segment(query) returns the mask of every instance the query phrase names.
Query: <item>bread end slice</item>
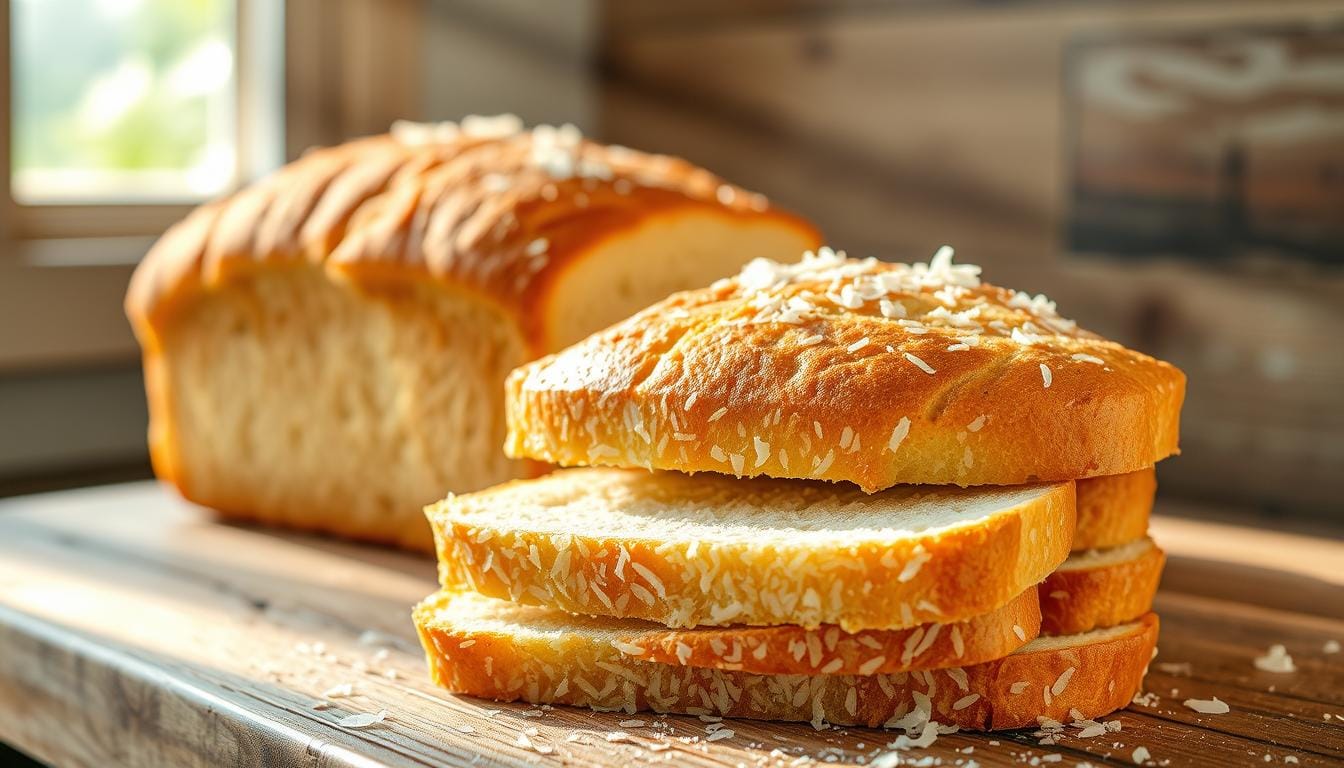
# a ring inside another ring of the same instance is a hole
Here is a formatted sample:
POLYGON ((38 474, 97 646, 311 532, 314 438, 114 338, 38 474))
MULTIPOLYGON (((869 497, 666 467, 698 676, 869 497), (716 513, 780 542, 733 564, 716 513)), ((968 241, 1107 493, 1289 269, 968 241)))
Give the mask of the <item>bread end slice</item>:
POLYGON ((1160 581, 1166 554, 1146 537, 1118 547, 1073 554, 1038 586, 1042 618, 1041 631, 1043 635, 1069 635, 1132 621, 1150 611, 1160 581))
POLYGON ((1114 547, 1143 538, 1146 534, 1156 490, 1155 468, 1151 467, 1134 472, 1077 480, 1077 526, 1073 542, 1073 551, 1077 552, 1114 547))
POLYGON ((1133 623, 1080 635, 1036 639, 1005 658, 962 668, 879 675, 758 675, 737 671, 682 666, 644 661, 619 639, 642 623, 577 617, 558 611, 514 604, 473 595, 441 592, 421 603, 413 614, 435 682, 451 691, 495 700, 574 705, 609 711, 649 710, 670 713, 869 726, 910 726, 931 720, 968 729, 999 730, 1037 725, 1042 717, 1063 721, 1079 713, 1085 718, 1100 717, 1126 705, 1139 688, 1157 640, 1158 620, 1151 612, 1133 623))

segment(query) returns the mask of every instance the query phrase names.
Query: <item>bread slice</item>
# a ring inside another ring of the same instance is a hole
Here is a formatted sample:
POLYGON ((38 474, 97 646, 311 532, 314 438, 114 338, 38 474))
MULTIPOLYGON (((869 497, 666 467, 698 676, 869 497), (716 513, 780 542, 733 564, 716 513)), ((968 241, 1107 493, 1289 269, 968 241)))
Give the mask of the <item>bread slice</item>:
POLYGON ((1143 538, 1146 534, 1156 488, 1155 469, 1151 467, 1131 473, 1084 479, 1077 482, 1077 524, 1072 549, 1076 552, 1114 547, 1143 538))
POLYGON ((512 368, 545 353, 555 351, 675 291, 706 284, 760 255, 792 259, 818 242, 814 227, 684 161, 588 142, 571 129, 523 130, 514 118, 400 128, 392 133, 313 152, 229 198, 203 206, 160 239, 135 272, 125 306, 143 348, 150 412, 150 446, 156 473, 188 498, 234 517, 428 549, 432 540, 419 510, 449 490, 465 492, 536 472, 531 464, 503 457, 503 381, 512 368))
POLYGON ((848 631, 904 628, 932 622, 957 622, 991 611, 1040 581, 1068 557, 1074 522, 1073 483, 967 489, 902 486, 869 496, 856 487, 772 479, 739 480, 720 475, 595 468, 558 471, 542 478, 505 484, 482 492, 451 497, 426 509, 436 538, 442 585, 584 614, 648 619, 670 627, 791 624, 811 628, 833 623, 848 631))
POLYGON ((930 720, 970 729, 1008 729, 1036 725, 1040 716, 1063 721, 1078 713, 1087 718, 1102 716, 1126 705, 1139 688, 1158 636, 1158 617, 1149 613, 1136 622, 1081 635, 1036 639, 1004 658, 971 666, 932 671, 873 675, 770 675, 651 662, 628 654, 621 639, 639 630, 640 621, 578 617, 559 611, 444 591, 417 606, 414 618, 435 682, 455 692, 497 700, 572 705, 630 712, 641 710, 773 720, 827 722, 842 725, 921 727, 930 720))
POLYGON ((1073 554, 1039 585, 1042 635, 1067 635, 1129 622, 1150 611, 1165 562, 1165 553, 1146 537, 1117 547, 1073 554))
POLYGON ((916 669, 925 670, 965 666, 1003 657, 1039 635, 1040 609, 1036 589, 1029 589, 993 611, 954 624, 926 624, 902 630, 866 630, 850 634, 833 625, 810 630, 791 625, 680 629, 648 628, 641 633, 622 638, 622 648, 646 661, 744 671, 756 674, 888 674, 916 669))
POLYGON ((979 282, 978 267, 951 265, 949 248, 923 266, 851 260, 826 250, 793 266, 757 260, 735 278, 671 297, 617 325, 512 373, 508 382, 508 454, 570 466, 600 465, 853 482, 870 492, 900 483, 974 485, 1066 480, 1139 471, 1176 452, 1185 376, 1175 367, 1088 333, 1055 313, 1052 302, 979 282))

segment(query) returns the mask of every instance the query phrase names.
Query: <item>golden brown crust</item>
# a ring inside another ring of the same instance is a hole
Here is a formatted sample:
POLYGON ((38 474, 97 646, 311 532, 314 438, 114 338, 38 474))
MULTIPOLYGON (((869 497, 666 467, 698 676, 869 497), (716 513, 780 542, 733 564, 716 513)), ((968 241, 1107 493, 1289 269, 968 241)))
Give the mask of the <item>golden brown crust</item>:
POLYGON ((408 279, 450 282, 512 312, 537 355, 548 348, 544 308, 558 277, 597 241, 629 229, 647 217, 682 208, 717 212, 725 216, 774 218, 816 242, 816 230, 801 219, 769 207, 763 197, 727 184, 707 171, 680 159, 597 144, 568 131, 544 128, 501 135, 450 132, 403 141, 388 134, 312 152, 235 195, 203 207, 162 237, 135 272, 125 306, 141 342, 151 347, 156 327, 170 317, 175 304, 201 289, 220 285, 233 275, 264 265, 302 259, 327 264, 332 273, 355 279, 408 279))
POLYGON ((542 609, 516 608, 500 601, 500 608, 514 617, 486 626, 458 626, 453 621, 452 594, 438 593, 416 608, 414 617, 434 682, 452 691, 498 700, 571 705, 632 712, 640 710, 771 720, 827 722, 839 725, 898 726, 928 720, 974 730, 1001 730, 1037 725, 1041 717, 1068 722, 1075 710, 1085 718, 1101 717, 1126 705, 1138 690, 1157 640, 1158 622, 1155 613, 1100 636, 1063 638, 1043 647, 1038 640, 1003 658, 962 668, 883 675, 771 675, 647 662, 621 652, 602 629, 591 630, 591 621, 542 609), (517 630, 544 621, 554 631, 535 638, 517 630))
MULTIPOLYGON (((948 525, 889 537, 831 538, 823 545, 805 534, 769 543, 741 537, 716 542, 685 535, 674 540, 584 529, 559 533, 520 520, 518 505, 529 495, 544 496, 552 486, 592 488, 592 498, 579 500, 594 507, 609 498, 649 499, 698 497, 713 500, 729 495, 748 501, 752 509, 767 511, 783 503, 781 497, 821 493, 838 507, 882 500, 859 492, 791 481, 741 481, 717 475, 693 477, 679 473, 649 473, 638 470, 573 469, 538 479, 514 481, 477 493, 451 497, 425 509, 435 536, 441 584, 446 588, 469 589, 486 596, 583 614, 646 619, 671 627, 795 624, 809 629, 833 623, 848 631, 907 628, 921 624, 959 622, 998 608, 1047 575, 1066 559, 1073 536, 1075 495, 1072 482, 1044 486, 972 524, 948 525)), ((884 492, 894 497, 919 491, 903 488, 884 492)), ((928 494, 945 493, 948 489, 927 489, 928 494)))
POLYGON ((810 630, 790 625, 755 627, 700 628, 687 630, 654 629, 622 638, 629 647, 645 650, 638 658, 661 663, 734 670, 758 674, 838 674, 865 675, 966 666, 1004 657, 1039 634, 1040 608, 1034 587, 993 611, 955 624, 927 624, 904 630, 867 630, 850 634, 833 625, 810 630))
MULTIPOLYGON (((416 518, 409 526, 395 514, 376 519, 349 509, 332 509, 318 502, 274 504, 274 494, 192 464, 185 456, 171 366, 165 351, 172 333, 190 325, 189 311, 204 293, 233 290, 246 295, 250 277, 257 282, 284 272, 308 270, 391 306, 417 290, 480 305, 521 342, 522 356, 500 349, 497 357, 512 365, 561 346, 561 332, 553 318, 566 307, 565 279, 612 239, 687 217, 777 227, 806 244, 818 243, 818 232, 803 220, 769 207, 762 197, 730 185, 680 159, 597 145, 563 129, 514 130, 497 124, 482 131, 421 128, 412 137, 378 136, 314 151, 238 193, 201 207, 166 232, 136 269, 124 304, 142 348, 151 420, 148 443, 156 473, 188 498, 236 518, 260 520, 425 548, 429 537, 416 518), (212 479, 213 493, 199 492, 212 479)), ((418 497, 397 507, 411 514, 427 499, 418 497)), ((543 465, 526 462, 535 475, 543 465)))
POLYGON ((1044 301, 978 282, 976 274, 936 259, 932 267, 837 259, 826 253, 802 268, 756 263, 737 278, 674 296, 568 349, 520 368, 508 380, 509 455, 572 465, 608 465, 855 482, 869 492, 899 483, 978 485, 1072 479, 1136 472, 1175 452, 1185 376, 1175 367, 1077 329, 1044 301))
POLYGON ((1127 623, 1150 611, 1160 580, 1165 560, 1165 553, 1147 538, 1145 546, 1137 542, 1126 548, 1140 546, 1134 554, 1124 559, 1090 563, 1082 556, 1075 556, 1046 578, 1039 586, 1040 609, 1042 614, 1041 631, 1043 635, 1068 635, 1127 623))
POLYGON ((1156 489, 1155 471, 1152 467, 1135 472, 1084 479, 1077 482, 1077 525, 1072 550, 1076 552, 1114 547, 1143 538, 1146 534, 1156 489))

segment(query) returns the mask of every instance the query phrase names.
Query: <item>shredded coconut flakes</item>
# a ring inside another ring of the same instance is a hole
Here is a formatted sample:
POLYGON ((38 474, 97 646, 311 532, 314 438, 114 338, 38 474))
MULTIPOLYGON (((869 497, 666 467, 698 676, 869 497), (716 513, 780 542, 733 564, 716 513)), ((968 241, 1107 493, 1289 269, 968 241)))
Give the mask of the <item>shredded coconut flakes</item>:
POLYGON ((337 725, 341 727, 355 729, 369 727, 383 722, 386 718, 387 714, 387 710, 383 709, 376 713, 362 713, 346 716, 337 721, 337 725))
POLYGON ((1292 658, 1286 651, 1285 647, 1279 643, 1271 646, 1266 656, 1257 657, 1254 661, 1255 667, 1263 671, 1274 673, 1290 673, 1297 671, 1292 658))
POLYGON ((1195 699, 1188 699, 1183 702, 1185 706, 1197 712, 1204 714, 1225 714, 1230 711, 1230 707, 1224 702, 1219 700, 1216 696, 1209 700, 1195 699))
POLYGON ((904 352, 903 355, 907 360, 918 367, 927 374, 934 375, 937 371, 920 358, 913 354, 908 352, 904 352))

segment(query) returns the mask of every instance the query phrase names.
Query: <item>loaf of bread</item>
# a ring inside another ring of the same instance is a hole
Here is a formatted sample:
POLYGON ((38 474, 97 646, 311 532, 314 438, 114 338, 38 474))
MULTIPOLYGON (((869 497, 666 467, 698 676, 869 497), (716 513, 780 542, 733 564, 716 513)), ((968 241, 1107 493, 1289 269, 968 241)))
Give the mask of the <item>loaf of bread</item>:
POLYGON ((427 509, 436 540, 442 586, 585 614, 648 619, 672 627, 791 624, 810 629, 833 623, 848 631, 907 628, 921 624, 957 622, 994 610, 1045 578, 1069 556, 1074 528, 1074 491, 1072 482, 1008 487, 959 488, 900 486, 870 495, 853 486, 790 480, 604 468, 570 469, 448 499, 427 509))
POLYGON ((1060 721, 1104 715, 1126 705, 1138 689, 1157 640, 1158 618, 1150 613, 1135 622, 1079 635, 1037 638, 1005 657, 974 665, 937 670, 866 675, 768 675, 646 661, 621 641, 644 623, 631 620, 595 619, 468 594, 440 592, 416 607, 415 622, 427 655, 432 679, 453 691, 497 700, 576 705, 634 713, 638 710, 836 724, 920 728, 933 722, 973 729, 1006 729, 1037 725, 1041 716, 1060 721))
POLYGON ((526 365, 508 377, 508 453, 569 466, 602 465, 853 482, 870 492, 899 483, 974 485, 1070 480, 1141 471, 1175 452, 1185 376, 1168 364, 1086 332, 1057 314, 1051 301, 980 282, 978 266, 953 265, 947 248, 927 264, 909 265, 850 259, 824 248, 795 264, 755 261, 734 278, 674 296, 553 356, 526 365))
POLYGON ((158 242, 134 274, 125 305, 143 349, 151 420, 150 443, 155 472, 189 499, 234 517, 425 548, 431 540, 420 509, 446 492, 474 490, 529 473, 530 463, 505 458, 502 386, 508 372, 525 361, 555 351, 677 290, 709 283, 758 256, 792 259, 818 242, 814 227, 682 160, 588 142, 571 127, 524 130, 514 117, 429 126, 403 125, 384 135, 315 151, 235 195, 199 208, 158 242))

